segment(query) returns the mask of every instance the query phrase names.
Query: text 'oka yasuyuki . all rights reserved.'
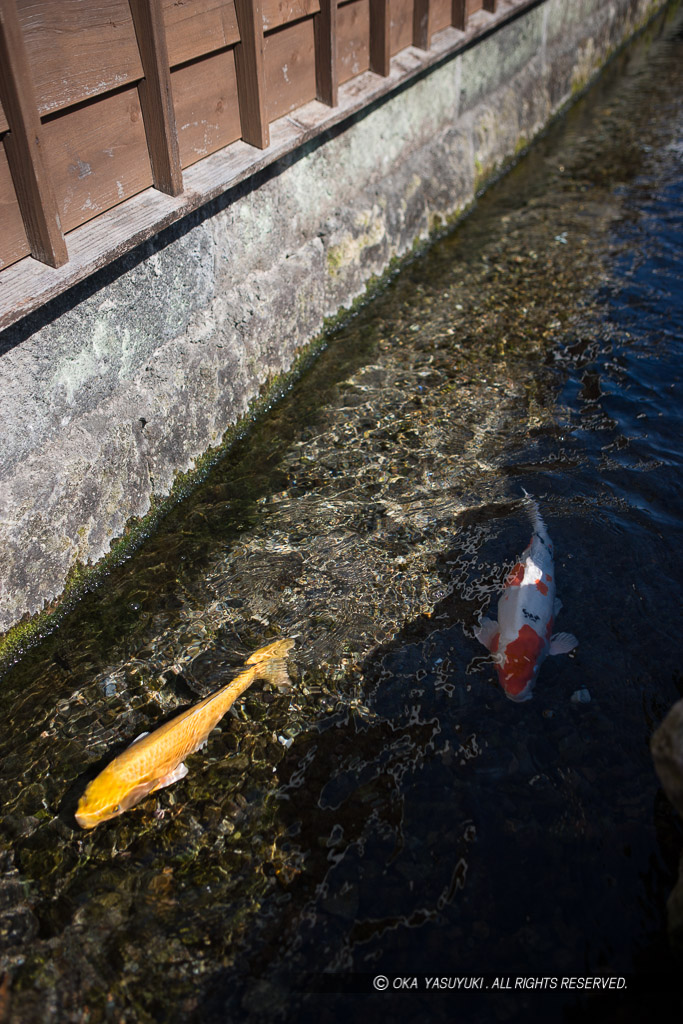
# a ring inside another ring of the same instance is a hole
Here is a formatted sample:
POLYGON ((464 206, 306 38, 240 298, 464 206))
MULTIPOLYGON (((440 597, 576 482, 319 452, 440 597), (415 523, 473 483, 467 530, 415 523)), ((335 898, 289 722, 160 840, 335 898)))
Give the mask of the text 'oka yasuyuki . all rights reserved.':
POLYGON ((397 990, 490 990, 508 991, 516 989, 567 990, 622 990, 627 988, 626 977, 613 976, 507 976, 503 977, 469 976, 398 976, 391 978, 381 974, 374 977, 373 986, 376 991, 397 990))

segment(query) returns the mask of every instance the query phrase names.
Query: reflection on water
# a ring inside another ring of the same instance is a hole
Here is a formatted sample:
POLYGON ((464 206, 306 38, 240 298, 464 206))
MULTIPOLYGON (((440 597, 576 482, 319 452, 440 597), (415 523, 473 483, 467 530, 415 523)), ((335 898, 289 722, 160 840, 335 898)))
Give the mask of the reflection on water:
MULTIPOLYGON (((656 784, 646 743, 654 726, 683 689, 675 612, 680 576, 680 354, 682 331, 683 36, 675 13, 658 22, 492 191, 458 230, 406 267, 371 305, 349 321, 303 378, 140 548, 3 678, 0 946, 15 1021, 345 1019, 365 975, 577 974, 671 968, 664 932, 664 909, 683 835, 656 784), (295 691, 252 689, 189 764, 189 777, 88 834, 75 829, 72 813, 88 779, 136 735, 224 683, 252 650, 276 637, 297 636, 295 691), (538 496, 554 545, 564 628, 580 637, 576 654, 545 665, 533 700, 517 707, 504 697, 472 630, 529 535, 521 488, 538 496), (334 995, 315 995, 330 970, 347 979, 334 995), (569 699, 585 687, 590 703, 569 699)), ((456 1011, 502 1022, 531 1011, 540 993, 474 994, 444 1005, 422 990, 409 1011, 451 1021, 456 1011)), ((400 1007, 390 991, 381 1005, 387 1014, 400 1007)), ((556 995, 549 1012, 572 1003, 556 995)))

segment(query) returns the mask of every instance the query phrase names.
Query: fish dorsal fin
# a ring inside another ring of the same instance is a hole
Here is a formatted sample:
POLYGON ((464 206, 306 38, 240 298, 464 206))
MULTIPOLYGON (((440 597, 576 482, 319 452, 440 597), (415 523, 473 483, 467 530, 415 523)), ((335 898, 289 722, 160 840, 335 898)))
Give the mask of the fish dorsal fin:
POLYGON ((132 746, 140 740, 149 735, 149 731, 145 731, 140 734, 131 742, 130 746, 132 746))
POLYGON ((574 635, 567 633, 560 633, 552 636, 550 640, 549 655, 556 655, 569 652, 575 648, 578 644, 578 640, 574 635))
POLYGON ((499 627, 498 622, 486 617, 474 628, 474 633, 479 642, 490 651, 493 649, 494 641, 497 637, 499 633, 499 627))
POLYGON ((548 543, 549 539, 546 525, 541 515, 539 506, 536 500, 522 487, 527 511, 531 520, 534 531, 538 533, 543 538, 544 543, 548 543))

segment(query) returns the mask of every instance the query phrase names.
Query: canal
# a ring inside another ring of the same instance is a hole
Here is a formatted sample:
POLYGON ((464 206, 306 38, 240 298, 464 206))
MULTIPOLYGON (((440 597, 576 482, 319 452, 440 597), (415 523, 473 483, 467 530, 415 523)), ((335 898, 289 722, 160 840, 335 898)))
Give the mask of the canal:
POLYGON ((15 1022, 343 1020, 359 1012, 441 1020, 576 1019, 593 1007, 607 1020, 637 1020, 662 997, 661 1021, 673 1007, 672 982, 680 968, 666 942, 666 899, 676 880, 683 828, 659 789, 649 754, 649 735, 683 690, 680 655, 683 260, 683 14, 676 3, 609 65, 597 83, 486 193, 457 228, 403 266, 371 301, 335 330, 300 379, 231 448, 126 561, 102 578, 1 679, 0 968, 5 971, 0 1018, 15 1022), (88 780, 139 734, 224 684, 253 650, 279 636, 296 637, 289 693, 254 685, 190 762, 187 778, 92 831, 79 830, 72 814, 88 780), (557 589, 563 604, 556 627, 579 637, 576 651, 544 662, 532 701, 508 701, 473 630, 530 537, 522 490, 536 497, 555 546, 557 589), (597 994, 565 989, 426 991, 424 977, 504 979, 596 975, 624 976, 631 991, 597 994), (395 990, 396 978, 418 978, 417 991, 395 990), (378 977, 387 977, 389 992, 372 992, 378 977))

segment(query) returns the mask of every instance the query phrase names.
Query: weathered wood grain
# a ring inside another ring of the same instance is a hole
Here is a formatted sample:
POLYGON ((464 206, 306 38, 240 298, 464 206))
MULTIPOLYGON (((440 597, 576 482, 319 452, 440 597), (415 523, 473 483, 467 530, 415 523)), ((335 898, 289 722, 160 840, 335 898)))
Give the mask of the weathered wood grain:
POLYGON ((137 87, 131 87, 53 117, 43 125, 45 144, 64 230, 69 231, 153 184, 152 174, 137 87))
POLYGON ((413 43, 413 36, 414 0, 391 0, 389 9, 390 17, 390 54, 394 55, 413 43))
POLYGON ((184 168, 228 145, 241 137, 241 125, 239 111, 234 52, 231 48, 173 70, 171 76, 181 163, 184 168))
POLYGON ((234 0, 240 34, 240 41, 235 48, 235 55, 242 134, 244 141, 260 149, 268 148, 269 142, 269 130, 267 116, 265 63, 262 6, 262 0, 234 0))
POLYGON ((0 231, 0 269, 5 267, 28 255, 30 251, 19 206, 9 170, 4 148, 4 143, 0 139, 0 223, 3 227, 0 231))
POLYGON ((263 23, 265 33, 292 21, 311 16, 320 10, 320 0, 263 0, 263 23))
POLYGON ((233 0, 162 0, 162 5, 170 65, 173 67, 232 45, 239 41, 239 32, 235 7, 233 0))
MULTIPOLYGON (((188 166, 184 173, 185 192, 175 198, 148 187, 70 231, 68 237, 70 261, 56 270, 28 256, 2 270, 0 294, 0 331, 202 205, 411 80, 426 69, 463 50, 511 18, 536 5, 539 0, 506 0, 498 5, 495 18, 474 18, 463 33, 436 21, 451 14, 453 0, 431 0, 435 19, 430 51, 421 53, 410 47, 393 59, 388 78, 362 73, 368 70, 369 0, 340 0, 338 10, 338 73, 348 79, 339 89, 338 105, 332 108, 314 100, 271 125, 271 146, 264 152, 237 140, 188 166)), ((190 72, 190 65, 172 73, 177 122, 183 122, 178 110, 184 101, 176 97, 176 74, 190 72)), ((139 145, 146 159, 144 133, 138 119, 139 145)), ((197 86, 199 100, 205 87, 197 86)), ((149 185, 152 176, 147 159, 149 185)), ((181 157, 183 152, 182 133, 180 129, 181 157)), ((226 73, 216 70, 216 79, 226 73)))
POLYGON ((369 48, 369 27, 370 23, 369 0, 353 0, 349 3, 340 3, 338 7, 337 35, 338 39, 338 71, 340 84, 368 70, 370 65, 369 48))
POLYGON ((139 95, 153 176, 154 186, 169 195, 178 195, 183 190, 183 185, 171 84, 166 38, 160 0, 129 0, 145 78, 139 83, 139 95))
POLYGON ((468 13, 467 6, 467 0, 452 0, 452 6, 451 23, 453 27, 462 31, 465 31, 468 13))
POLYGON ((370 0, 370 22, 369 26, 370 34, 369 50, 370 54, 370 70, 375 73, 387 77, 390 72, 390 59, 391 55, 390 42, 390 21, 389 0, 370 0))
POLYGON ((429 50, 431 36, 430 19, 430 0, 414 0, 412 43, 421 50, 429 50))
POLYGON ((452 4, 454 0, 430 0, 430 31, 432 36, 437 32, 451 25, 452 4))
POLYGON ((336 106, 338 99, 337 24, 337 0, 320 0, 320 10, 314 19, 315 45, 316 93, 317 99, 329 106, 336 106))
POLYGON ((140 79, 143 73, 130 9, 127 0, 17 0, 17 8, 41 115, 53 112, 140 79))
POLYGON ((38 114, 36 95, 14 0, 0 0, 0 96, 10 129, 4 140, 5 152, 31 253, 36 259, 55 267, 67 262, 68 255, 44 148, 44 135, 38 114))
POLYGON ((270 122, 317 97, 316 80, 314 26, 313 19, 309 18, 285 26, 265 36, 267 117, 270 122))

